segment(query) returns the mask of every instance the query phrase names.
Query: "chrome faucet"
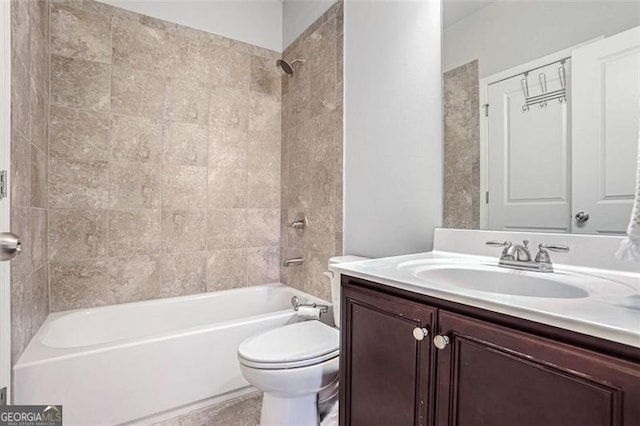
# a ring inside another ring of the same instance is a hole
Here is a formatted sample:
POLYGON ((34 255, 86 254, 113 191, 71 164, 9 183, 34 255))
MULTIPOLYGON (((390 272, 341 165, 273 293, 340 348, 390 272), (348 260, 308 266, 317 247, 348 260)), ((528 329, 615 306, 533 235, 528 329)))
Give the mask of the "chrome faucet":
POLYGON ((533 261, 531 253, 528 247, 529 241, 524 239, 523 245, 513 244, 509 241, 499 242, 501 241, 490 241, 486 242, 487 245, 497 247, 504 247, 499 260, 499 267, 528 270, 543 272, 553 272, 553 266, 549 254, 547 250, 559 252, 568 252, 570 247, 562 245, 554 245, 542 243, 538 246, 538 253, 533 261))
POLYGON ((302 265, 304 261, 302 257, 297 257, 299 258, 294 258, 286 259, 284 260, 282 265, 283 267, 296 266, 302 265))

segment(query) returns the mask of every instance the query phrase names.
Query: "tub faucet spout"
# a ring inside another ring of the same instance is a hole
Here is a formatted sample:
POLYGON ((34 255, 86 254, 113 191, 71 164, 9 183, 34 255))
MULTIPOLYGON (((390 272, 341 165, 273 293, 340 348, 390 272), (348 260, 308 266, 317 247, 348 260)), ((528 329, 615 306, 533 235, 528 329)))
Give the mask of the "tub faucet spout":
POLYGON ((283 262, 282 266, 285 267, 294 266, 298 266, 302 265, 304 261, 302 257, 298 257, 298 258, 285 259, 283 262))

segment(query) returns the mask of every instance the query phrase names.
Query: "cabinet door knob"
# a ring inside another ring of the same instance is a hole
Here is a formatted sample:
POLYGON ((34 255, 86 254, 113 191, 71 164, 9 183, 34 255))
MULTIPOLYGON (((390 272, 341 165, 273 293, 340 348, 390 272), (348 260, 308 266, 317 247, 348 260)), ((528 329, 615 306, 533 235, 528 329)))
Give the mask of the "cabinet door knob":
POLYGON ((427 328, 414 327, 413 331, 413 335, 416 340, 420 341, 422 340, 429 335, 429 332, 427 328))
POLYGON ((434 344, 435 345, 437 349, 442 350, 446 348, 446 347, 450 342, 450 340, 448 336, 438 335, 436 335, 433 340, 434 344))

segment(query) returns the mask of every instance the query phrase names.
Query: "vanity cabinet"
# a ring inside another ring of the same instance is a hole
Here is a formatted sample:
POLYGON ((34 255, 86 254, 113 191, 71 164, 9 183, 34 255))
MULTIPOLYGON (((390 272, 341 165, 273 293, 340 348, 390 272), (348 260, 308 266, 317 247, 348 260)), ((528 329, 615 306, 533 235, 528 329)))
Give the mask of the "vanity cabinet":
POLYGON ((640 425, 640 360, 609 353, 604 345, 599 351, 572 342, 571 334, 580 342, 580 335, 563 330, 558 334, 567 338, 549 338, 550 333, 523 330, 523 321, 513 317, 514 326, 510 326, 509 317, 479 309, 426 297, 427 301, 387 293, 375 283, 343 276, 340 422, 342 426, 443 425, 530 425, 534 426, 559 425, 640 425), (429 336, 417 341, 412 330, 417 327, 426 327, 429 336))
POLYGON ((343 412, 342 425, 417 425, 430 423, 433 412, 432 399, 434 380, 434 349, 430 342, 430 335, 436 316, 436 309, 416 303, 366 290, 355 290, 353 294, 349 288, 344 299, 344 309, 347 327, 342 329, 345 337, 342 342, 343 350, 349 355, 340 359, 341 365, 346 367, 349 372, 347 380, 348 391, 344 403, 348 410, 343 412))

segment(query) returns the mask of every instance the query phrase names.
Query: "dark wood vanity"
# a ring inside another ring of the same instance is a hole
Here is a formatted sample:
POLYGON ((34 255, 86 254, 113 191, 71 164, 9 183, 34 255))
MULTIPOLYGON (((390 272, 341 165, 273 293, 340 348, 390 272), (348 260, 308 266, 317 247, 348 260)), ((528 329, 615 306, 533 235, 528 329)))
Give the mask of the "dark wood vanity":
POLYGON ((486 310, 447 301, 343 275, 341 312, 342 326, 340 361, 340 424, 356 426, 455 425, 556 426, 617 425, 640 426, 640 349, 486 310))

